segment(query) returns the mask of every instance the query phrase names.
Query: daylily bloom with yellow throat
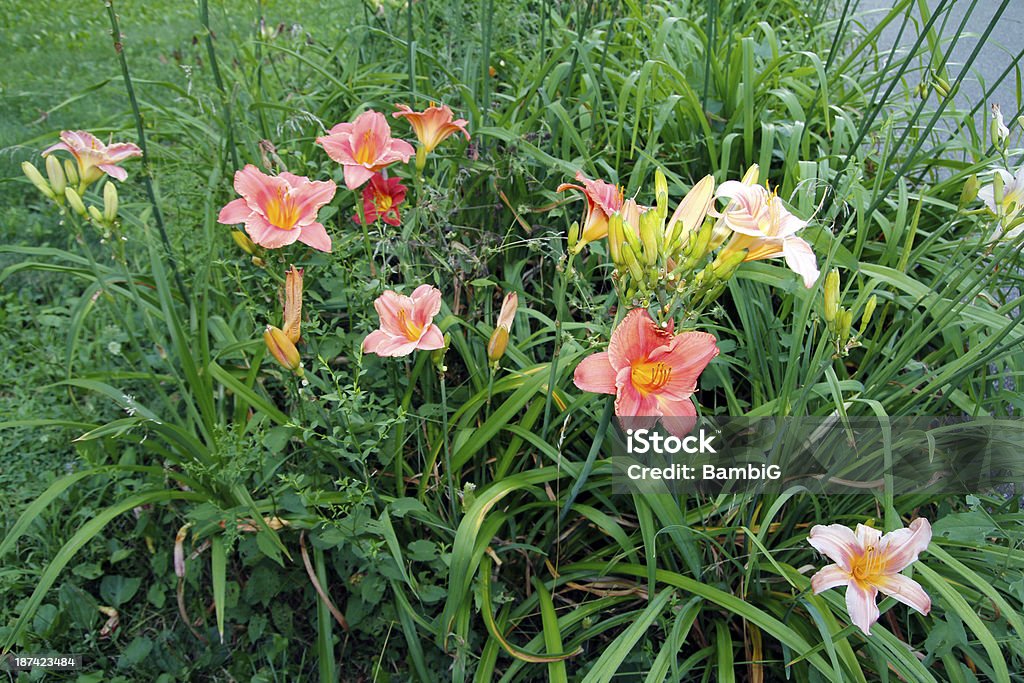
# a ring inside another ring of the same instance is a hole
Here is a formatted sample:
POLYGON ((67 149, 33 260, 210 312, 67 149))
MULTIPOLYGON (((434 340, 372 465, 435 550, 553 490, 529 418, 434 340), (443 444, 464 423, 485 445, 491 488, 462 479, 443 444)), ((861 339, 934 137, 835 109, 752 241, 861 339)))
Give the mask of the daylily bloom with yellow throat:
POLYGON ((356 189, 372 178, 375 173, 398 161, 407 162, 414 153, 412 145, 403 140, 391 137, 391 130, 384 115, 372 109, 359 114, 353 122, 342 122, 331 128, 327 135, 316 138, 316 142, 322 146, 330 158, 343 165, 345 183, 349 190, 356 189))
MULTIPOLYGON (((402 221, 397 207, 404 202, 407 190, 398 178, 385 178, 380 174, 375 174, 365 186, 362 191, 363 209, 363 224, 369 225, 379 219, 392 226, 399 226, 402 221)), ((353 219, 356 223, 360 223, 359 214, 354 214, 353 219)))
POLYGON ((435 350, 445 347, 444 339, 440 329, 432 320, 440 311, 442 295, 439 289, 425 284, 416 288, 410 297, 388 290, 375 300, 374 306, 380 317, 380 328, 372 332, 363 340, 363 353, 373 353, 383 357, 405 356, 417 350, 435 350))
POLYGON ((715 196, 729 199, 727 206, 720 212, 714 212, 725 226, 735 233, 721 253, 720 258, 726 258, 730 253, 743 249, 748 250, 743 261, 751 261, 783 257, 788 267, 802 277, 805 287, 812 287, 820 274, 814 253, 809 244, 795 234, 808 224, 789 212, 775 193, 770 193, 764 186, 736 181, 726 181, 719 186, 715 196))
POLYGON ((127 179, 127 172, 117 164, 127 159, 142 156, 142 150, 134 143, 114 143, 107 145, 91 134, 85 131, 62 131, 60 135, 61 142, 55 144, 43 151, 41 155, 45 157, 55 151, 62 150, 71 153, 77 163, 80 189, 91 184, 106 174, 120 181, 127 179))
POLYGON ((581 235, 578 244, 580 248, 587 243, 601 239, 608 235, 608 217, 613 214, 622 210, 624 203, 623 191, 620 187, 602 180, 591 180, 585 177, 579 170, 576 175, 576 180, 584 184, 582 186, 569 183, 564 183, 558 186, 557 191, 562 192, 573 189, 583 192, 587 202, 587 210, 581 229, 581 235))
POLYGON ((272 249, 282 247, 299 241, 323 252, 331 252, 331 240, 323 225, 316 220, 318 211, 333 200, 337 187, 333 181, 311 181, 307 178, 283 172, 278 176, 268 176, 250 163, 235 173, 234 188, 242 198, 231 201, 220 210, 218 223, 230 225, 244 223, 246 233, 257 245, 272 249))
POLYGON ((616 395, 615 412, 618 417, 659 417, 670 432, 680 436, 691 430, 696 413, 691 397, 696 390, 698 377, 708 364, 719 353, 714 335, 693 331, 674 334, 671 321, 666 328, 660 327, 645 309, 637 308, 629 312, 613 332, 607 351, 594 354, 584 359, 575 369, 574 382, 580 390, 616 395))
POLYGON ((909 566, 928 547, 932 534, 930 523, 925 518, 918 518, 907 527, 883 534, 878 530, 858 523, 855 532, 848 527, 838 524, 813 526, 807 540, 817 550, 836 562, 819 570, 811 579, 812 590, 817 594, 834 587, 846 586, 846 604, 851 621, 867 635, 879 616, 876 598, 879 591, 913 608, 925 616, 931 611, 931 600, 919 583, 899 573, 909 566))
POLYGON ((406 105, 398 103, 396 112, 392 113, 393 118, 404 118, 409 122, 426 153, 430 153, 444 140, 454 134, 459 132, 463 133, 467 141, 471 139, 466 127, 468 121, 464 119, 453 120, 454 116, 452 110, 446 105, 432 105, 422 112, 416 112, 406 105))
POLYGON ((1022 165, 1012 177, 1006 170, 996 168, 994 175, 999 175, 1002 186, 1001 196, 997 202, 995 187, 995 180, 993 176, 993 182, 979 189, 977 195, 994 214, 1004 219, 1012 219, 1024 206, 1024 165, 1022 165))

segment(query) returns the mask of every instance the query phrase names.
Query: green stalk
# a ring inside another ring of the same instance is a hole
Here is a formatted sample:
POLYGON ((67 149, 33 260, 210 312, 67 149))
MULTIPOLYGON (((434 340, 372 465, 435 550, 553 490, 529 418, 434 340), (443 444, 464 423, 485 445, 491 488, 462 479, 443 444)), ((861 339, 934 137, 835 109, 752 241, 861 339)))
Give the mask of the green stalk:
POLYGON ((236 148, 234 130, 230 101, 220 73, 209 22, 208 0, 199 0, 200 17, 205 33, 205 41, 214 82, 221 96, 226 130, 228 137, 227 143, 235 170, 241 167, 236 148))
POLYGON ((113 46, 119 61, 126 90, 131 106, 136 127, 139 147, 143 153, 141 160, 143 180, 152 209, 155 223, 165 248, 175 282, 184 303, 188 303, 189 295, 179 272, 174 254, 164 223, 160 207, 152 180, 152 172, 141 111, 137 100, 124 50, 119 24, 112 0, 104 0, 111 27, 113 46))

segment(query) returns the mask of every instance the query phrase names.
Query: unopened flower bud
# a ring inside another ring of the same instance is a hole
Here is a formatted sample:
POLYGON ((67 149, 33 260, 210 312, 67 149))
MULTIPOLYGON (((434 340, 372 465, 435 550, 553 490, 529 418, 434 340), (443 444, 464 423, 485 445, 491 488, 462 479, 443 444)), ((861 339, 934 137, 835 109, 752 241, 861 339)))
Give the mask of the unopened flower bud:
POLYGON ((77 166, 69 159, 64 160, 64 166, 65 174, 68 185, 77 186, 80 182, 77 166))
POLYGON ((1009 136, 1009 130, 1004 121, 1000 106, 993 102, 991 106, 992 118, 990 129, 993 145, 998 149, 1002 149, 1005 145, 1005 143, 1009 136))
POLYGON ((83 217, 87 215, 87 210, 79 194, 72 187, 67 187, 64 194, 71 208, 77 213, 83 217))
POLYGON ((45 161, 47 174, 49 180, 49 184, 56 195, 63 195, 64 190, 67 186, 66 176, 64 174, 60 160, 53 156, 47 156, 45 161))
POLYGON ((443 373, 447 368, 444 364, 444 357, 451 343, 451 338, 450 334, 446 333, 443 335, 444 346, 431 352, 431 359, 437 369, 443 373))
POLYGON ((115 183, 107 181, 104 185, 104 206, 103 215, 107 222, 111 223, 116 220, 119 206, 118 192, 115 183))
POLYGON ((840 279, 838 269, 832 269, 826 276, 824 286, 823 296, 824 300, 824 318, 828 324, 836 320, 839 309, 839 297, 840 279))
POLYGON ((276 327, 268 325, 264 333, 264 340, 268 350, 277 362, 285 368, 300 375, 302 374, 301 357, 294 344, 283 331, 276 327))
POLYGON ((573 222, 568 233, 567 245, 569 253, 577 254, 580 232, 579 222, 573 222))
POLYGON ((642 283, 644 279, 644 272, 640 264, 635 252, 630 244, 627 243, 622 245, 622 252, 623 260, 631 275, 638 284, 642 283))
POLYGON ((426 161, 427 149, 422 145, 418 145, 415 158, 415 167, 418 174, 422 174, 426 161))
POLYGON ((865 308, 860 321, 860 333, 863 334, 870 322, 877 305, 877 295, 873 295, 868 300, 865 306, 865 308))
POLYGON ((257 252, 257 247, 247 235, 245 232, 239 230, 231 231, 231 235, 237 246, 250 256, 254 256, 257 252))
POLYGON ((487 355, 489 360, 493 363, 497 362, 505 353, 509 339, 509 332, 503 327, 496 327, 493 332, 488 342, 487 349, 487 355))
POLYGON ((615 213, 608 217, 608 243, 610 255, 614 263, 618 266, 623 266, 623 262, 621 254, 621 248, 624 241, 623 226, 623 220, 621 214, 615 213))
POLYGON ((642 245, 642 254, 646 265, 651 266, 656 265, 661 249, 662 223, 663 219, 658 215, 659 211, 650 210, 640 216, 639 223, 640 238, 642 245))
POLYGON ((974 200, 978 194, 980 185, 979 180, 976 174, 972 174, 965 182, 963 186, 959 203, 961 207, 965 206, 974 200))
POLYGON ((657 211, 662 221, 666 218, 668 207, 668 189, 667 180, 663 172, 658 168, 655 173, 655 194, 657 211))
POLYGON ((665 243, 668 250, 673 253, 689 244, 691 238, 702 226, 714 200, 715 181, 713 177, 709 175, 701 179, 686 195, 680 202, 668 223, 666 230, 665 243))
POLYGON ((852 325, 852 311, 842 308, 838 312, 836 317, 837 323, 837 336, 844 342, 849 338, 852 325))
POLYGON ((87 207, 89 216, 95 223, 101 224, 105 223, 105 218, 103 213, 95 206, 91 205, 87 207))
POLYGON ((304 269, 299 269, 292 265, 286 274, 283 331, 292 343, 298 343, 301 335, 301 323, 304 269))
POLYGON ((22 163, 21 167, 24 174, 39 191, 51 200, 56 200, 57 196, 42 175, 34 165, 27 161, 22 163))
POLYGON ((748 249, 735 249, 721 252, 711 265, 715 280, 726 281, 732 277, 739 265, 743 263, 748 253, 748 249))
POLYGON ((643 251, 638 234, 641 214, 639 208, 635 200, 629 199, 624 202, 621 212, 622 220, 622 229, 625 240, 632 248, 635 255, 639 255, 643 251))
POLYGON ((996 207, 1002 207, 1004 196, 1004 179, 1000 173, 994 173, 992 181, 993 187, 994 203, 996 207))

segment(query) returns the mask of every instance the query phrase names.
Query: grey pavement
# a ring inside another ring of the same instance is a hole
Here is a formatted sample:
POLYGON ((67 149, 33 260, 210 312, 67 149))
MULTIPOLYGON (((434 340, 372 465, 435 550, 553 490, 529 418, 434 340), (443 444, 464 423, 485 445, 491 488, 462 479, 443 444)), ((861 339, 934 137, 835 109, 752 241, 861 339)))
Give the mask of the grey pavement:
MULTIPOLYGON (((978 103, 983 96, 982 82, 989 87, 1024 48, 1024 0, 1009 0, 999 20, 964 79, 954 101, 959 108, 966 109, 978 103)), ((951 76, 959 76, 965 62, 976 47, 981 35, 1001 5, 1003 0, 953 0, 949 5, 949 15, 942 34, 945 39, 952 37, 973 4, 966 26, 947 64, 951 76)), ((1011 73, 999 86, 976 117, 976 123, 986 131, 990 116, 988 105, 995 102, 1001 105, 1007 124, 1011 124, 1014 116, 1021 108, 1021 94, 1018 90, 1015 74, 1011 73)), ((872 28, 893 6, 894 2, 881 0, 860 0, 855 19, 872 28)), ((916 38, 916 27, 908 27, 898 45, 894 45, 898 30, 898 25, 886 27, 881 37, 880 49, 908 50, 916 38)), ((926 0, 932 12, 939 4, 938 0, 926 0)), ((920 16, 916 0, 912 6, 914 15, 920 16)), ((935 26, 941 25, 944 17, 940 17, 935 26)), ((1011 140, 1017 139, 1016 129, 1011 140)))

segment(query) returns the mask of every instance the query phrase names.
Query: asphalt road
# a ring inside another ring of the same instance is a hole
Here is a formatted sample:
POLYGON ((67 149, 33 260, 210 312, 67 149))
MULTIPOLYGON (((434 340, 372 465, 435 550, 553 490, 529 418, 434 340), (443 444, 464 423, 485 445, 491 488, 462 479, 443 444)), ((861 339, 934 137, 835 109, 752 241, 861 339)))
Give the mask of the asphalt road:
MULTIPOLYGON (((955 104, 962 109, 972 107, 980 101, 984 93, 983 85, 989 86, 1024 48, 1024 0, 1008 0, 997 24, 984 44, 955 96, 955 104)), ((955 77, 961 73, 964 64, 979 43, 980 37, 1003 3, 1003 0, 953 0, 949 5, 949 16, 942 36, 947 39, 953 37, 964 16, 970 11, 966 26, 947 64, 951 75, 955 77)), ((987 104, 994 102, 1000 104, 1008 125, 1021 108, 1022 102, 1015 75, 1011 73, 988 100, 987 104)), ((857 12, 857 19, 869 28, 873 26, 893 7, 893 2, 881 0, 861 0, 857 12)), ((900 41, 900 45, 894 45, 898 28, 890 26, 882 33, 880 49, 908 49, 916 39, 916 31, 909 28, 900 41)), ((985 106, 976 118, 977 124, 987 126, 990 119, 989 107, 985 106)), ((939 0, 926 0, 932 10, 939 5, 939 0)), ((914 2, 914 15, 920 15, 914 2)), ((941 16, 936 25, 943 21, 941 16)))

